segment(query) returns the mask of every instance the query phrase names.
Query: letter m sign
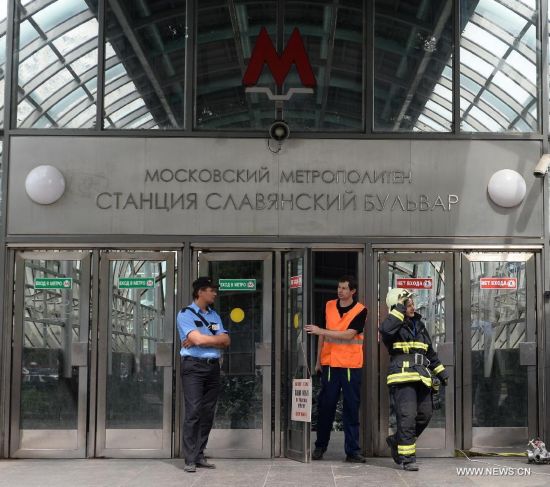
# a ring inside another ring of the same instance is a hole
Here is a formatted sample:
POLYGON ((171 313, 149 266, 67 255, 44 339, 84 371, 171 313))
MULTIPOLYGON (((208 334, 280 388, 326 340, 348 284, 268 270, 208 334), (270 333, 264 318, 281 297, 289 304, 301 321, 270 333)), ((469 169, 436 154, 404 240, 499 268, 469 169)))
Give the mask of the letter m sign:
POLYGON ((243 78, 243 84, 248 92, 265 92, 271 100, 288 100, 295 93, 313 93, 313 89, 316 85, 315 76, 307 55, 302 38, 298 29, 294 29, 282 54, 278 54, 266 30, 263 26, 259 34, 246 71, 243 78), (280 88, 283 84, 292 66, 295 65, 302 84, 305 88, 291 88, 286 95, 274 95, 268 87, 255 87, 265 64, 269 67, 276 84, 280 88))

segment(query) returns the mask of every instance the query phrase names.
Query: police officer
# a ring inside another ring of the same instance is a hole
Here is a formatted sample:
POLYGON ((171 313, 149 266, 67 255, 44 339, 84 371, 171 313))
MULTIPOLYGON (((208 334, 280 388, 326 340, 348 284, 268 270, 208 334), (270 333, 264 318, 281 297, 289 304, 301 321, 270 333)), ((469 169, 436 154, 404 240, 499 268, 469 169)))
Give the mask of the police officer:
POLYGON ((220 388, 220 362, 221 350, 231 343, 227 332, 224 328, 220 317, 212 308, 218 288, 209 277, 199 277, 193 284, 193 303, 180 311, 177 317, 177 326, 181 341, 181 374, 185 407, 185 415, 183 423, 183 449, 186 472, 195 472, 197 467, 208 468, 215 468, 214 464, 207 462, 204 452, 213 423, 215 410, 220 388))
POLYGON ((390 449, 394 461, 408 471, 417 471, 416 458, 416 440, 428 425, 433 412, 432 399, 433 388, 440 383, 447 385, 448 374, 433 348, 430 337, 420 315, 416 313, 412 293, 405 289, 395 288, 389 291, 386 300, 390 313, 380 326, 380 333, 390 355, 390 362, 387 378, 387 383, 394 400, 397 424, 397 433, 387 437, 386 441, 390 449))
POLYGON ((367 460, 360 452, 359 439, 359 416, 360 394, 363 359, 363 334, 367 313, 366 307, 356 301, 357 284, 354 278, 346 275, 339 279, 337 291, 338 299, 331 300, 326 303, 325 315, 326 329, 310 324, 305 326, 306 331, 319 337, 316 371, 321 374, 321 389, 318 399, 318 413, 317 438, 312 456, 313 460, 321 460, 328 446, 337 404, 341 390, 343 394, 343 423, 344 427, 346 462, 363 463, 367 460))

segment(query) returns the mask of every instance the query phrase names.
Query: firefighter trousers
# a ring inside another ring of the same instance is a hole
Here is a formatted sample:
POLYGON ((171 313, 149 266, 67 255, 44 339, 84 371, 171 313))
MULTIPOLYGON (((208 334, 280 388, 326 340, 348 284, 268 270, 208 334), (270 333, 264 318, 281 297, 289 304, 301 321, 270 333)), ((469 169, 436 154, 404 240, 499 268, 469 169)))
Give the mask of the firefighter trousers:
POLYGON ((326 450, 329 442, 335 416, 336 408, 341 390, 343 395, 343 411, 342 415, 345 439, 345 454, 350 455, 360 454, 359 437, 359 411, 362 368, 346 368, 323 366, 321 376, 321 390, 318 397, 318 406, 317 439, 315 443, 316 448, 326 450))
POLYGON ((410 382, 391 386, 390 393, 392 397, 396 415, 397 427, 397 431, 395 437, 399 456, 402 463, 408 463, 416 461, 416 440, 428 425, 433 412, 432 399, 432 390, 420 382, 410 382))

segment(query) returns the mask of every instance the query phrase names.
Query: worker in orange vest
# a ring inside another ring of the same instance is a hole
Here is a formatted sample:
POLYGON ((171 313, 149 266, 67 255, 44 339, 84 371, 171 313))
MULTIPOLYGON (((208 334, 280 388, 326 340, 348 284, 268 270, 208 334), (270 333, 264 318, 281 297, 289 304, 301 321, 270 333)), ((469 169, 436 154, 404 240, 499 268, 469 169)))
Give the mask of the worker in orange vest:
POLYGON ((361 453, 359 442, 359 412, 361 383, 363 360, 363 333, 368 309, 356 300, 357 282, 353 277, 344 276, 338 280, 338 299, 327 301, 325 311, 325 328, 310 323, 304 327, 307 333, 319 336, 316 371, 321 374, 321 389, 318 399, 318 411, 317 438, 312 456, 313 460, 321 460, 328 446, 338 400, 342 390, 343 396, 343 423, 344 427, 346 462, 363 463, 367 460, 361 453))

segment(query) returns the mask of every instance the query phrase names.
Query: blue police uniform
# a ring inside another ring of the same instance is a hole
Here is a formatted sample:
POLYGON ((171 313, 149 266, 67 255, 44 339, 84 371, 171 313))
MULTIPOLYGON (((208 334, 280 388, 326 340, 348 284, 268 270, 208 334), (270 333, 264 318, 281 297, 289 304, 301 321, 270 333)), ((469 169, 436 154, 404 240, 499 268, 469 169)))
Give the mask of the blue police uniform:
MULTIPOLYGON (((183 426, 183 451, 186 464, 192 464, 204 459, 204 452, 213 423, 215 410, 220 388, 220 365, 221 349, 213 347, 203 347, 194 346, 187 348, 182 347, 180 351, 181 359, 181 374, 185 407, 185 414, 183 426)), ((220 316, 210 307, 204 312, 193 302, 188 307, 181 310, 177 317, 177 327, 181 341, 185 340, 190 332, 195 331, 205 335, 217 335, 228 332, 224 329, 220 316)))

